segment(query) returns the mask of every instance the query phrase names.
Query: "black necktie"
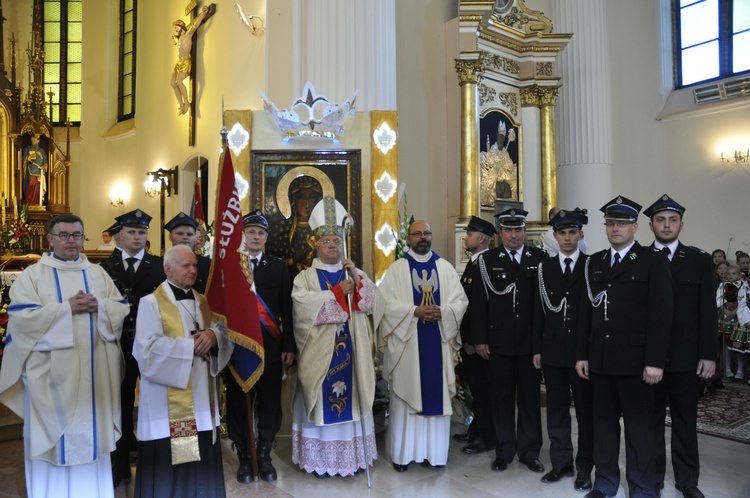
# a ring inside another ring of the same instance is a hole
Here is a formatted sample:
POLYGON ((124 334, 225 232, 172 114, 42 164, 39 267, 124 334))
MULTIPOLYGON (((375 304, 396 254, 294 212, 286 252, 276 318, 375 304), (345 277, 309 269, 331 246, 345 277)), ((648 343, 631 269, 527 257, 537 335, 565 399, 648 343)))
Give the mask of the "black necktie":
POLYGON ((517 266, 518 262, 516 258, 517 251, 513 250, 511 250, 510 253, 511 258, 513 263, 517 266))
POLYGON ((572 259, 568 257, 567 256, 564 260, 565 266, 564 275, 567 281, 568 280, 569 280, 571 276, 572 272, 571 267, 572 259))
POLYGON ((665 247, 662 248, 661 251, 663 253, 669 258, 671 253, 670 248, 665 246, 665 247))
POLYGON ((252 271, 254 271, 256 268, 259 262, 258 258, 251 258, 252 267, 252 271))
POLYGON ((620 261, 620 255, 618 251, 614 256, 614 263, 612 264, 612 268, 616 268, 620 261))
POLYGON ((132 283, 135 275, 136 270, 135 268, 135 264, 138 260, 137 258, 133 257, 129 257, 125 259, 127 260, 128 266, 126 270, 126 274, 130 282, 132 283))

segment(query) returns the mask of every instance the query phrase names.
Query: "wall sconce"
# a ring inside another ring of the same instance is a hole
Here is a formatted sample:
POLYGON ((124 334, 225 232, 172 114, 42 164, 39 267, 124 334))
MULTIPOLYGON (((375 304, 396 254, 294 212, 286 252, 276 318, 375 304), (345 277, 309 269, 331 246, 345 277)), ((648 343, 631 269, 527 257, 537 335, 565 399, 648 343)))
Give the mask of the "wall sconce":
POLYGON ((750 149, 743 154, 740 150, 735 150, 733 157, 725 158, 723 151, 721 154, 721 159, 722 163, 736 163, 738 164, 747 162, 750 158, 750 149))
POLYGON ((163 255, 165 251, 165 238, 164 234, 165 214, 165 197, 178 194, 178 176, 179 166, 175 166, 172 170, 166 170, 161 168, 152 172, 147 172, 149 178, 144 184, 146 195, 152 198, 159 194, 160 200, 160 229, 161 236, 160 255, 163 255))
POLYGON ((120 195, 114 193, 110 193, 110 203, 113 207, 117 207, 121 206, 125 203, 124 202, 123 198, 119 196, 120 195))
POLYGON ((261 36, 265 32, 264 23, 263 19, 257 16, 249 15, 245 12, 243 8, 238 4, 240 3, 235 3, 235 7, 237 12, 240 17, 243 24, 251 33, 254 36, 261 36))
POLYGON ((162 193, 168 197, 178 193, 178 165, 169 171, 161 168, 153 172, 147 172, 149 179, 144 184, 145 193, 149 197, 153 198, 162 193))

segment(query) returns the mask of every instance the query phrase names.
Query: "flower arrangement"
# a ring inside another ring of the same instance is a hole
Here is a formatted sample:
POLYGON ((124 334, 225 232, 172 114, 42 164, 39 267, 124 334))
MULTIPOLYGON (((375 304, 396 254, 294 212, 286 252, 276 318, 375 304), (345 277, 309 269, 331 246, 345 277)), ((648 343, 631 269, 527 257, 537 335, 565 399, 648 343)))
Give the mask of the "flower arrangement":
POLYGON ((30 247, 31 243, 31 236, 28 223, 28 204, 24 203, 18 217, 10 228, 4 235, 6 245, 11 248, 17 245, 20 247, 30 247))

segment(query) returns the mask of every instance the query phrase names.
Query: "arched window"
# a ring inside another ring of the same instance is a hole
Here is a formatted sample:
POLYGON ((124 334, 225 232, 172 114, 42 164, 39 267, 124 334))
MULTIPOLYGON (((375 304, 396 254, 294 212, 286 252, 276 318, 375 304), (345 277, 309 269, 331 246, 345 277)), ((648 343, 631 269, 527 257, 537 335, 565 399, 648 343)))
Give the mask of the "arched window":
POLYGON ((50 117, 57 126, 69 121, 78 126, 81 120, 82 70, 82 14, 83 0, 43 0, 43 35, 45 56, 44 71, 44 82, 45 94, 50 91, 54 93, 50 117))
POLYGON ((673 0, 673 8, 675 88, 681 88, 698 83, 729 77, 741 73, 750 71, 750 0, 673 0))

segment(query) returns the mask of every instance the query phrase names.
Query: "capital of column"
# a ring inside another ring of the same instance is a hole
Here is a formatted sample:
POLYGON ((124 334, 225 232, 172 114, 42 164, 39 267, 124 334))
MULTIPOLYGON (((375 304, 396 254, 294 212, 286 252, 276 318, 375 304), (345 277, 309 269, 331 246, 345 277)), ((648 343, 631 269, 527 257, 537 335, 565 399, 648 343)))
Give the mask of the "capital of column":
POLYGON ((532 107, 556 106, 556 102, 559 92, 559 87, 541 87, 537 85, 520 88, 521 104, 524 107, 532 107))
POLYGON ((483 73, 483 64, 481 59, 468 60, 462 59, 455 59, 455 69, 459 78, 460 87, 466 84, 476 84, 481 80, 483 73))

